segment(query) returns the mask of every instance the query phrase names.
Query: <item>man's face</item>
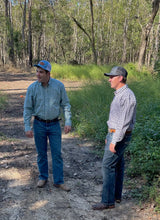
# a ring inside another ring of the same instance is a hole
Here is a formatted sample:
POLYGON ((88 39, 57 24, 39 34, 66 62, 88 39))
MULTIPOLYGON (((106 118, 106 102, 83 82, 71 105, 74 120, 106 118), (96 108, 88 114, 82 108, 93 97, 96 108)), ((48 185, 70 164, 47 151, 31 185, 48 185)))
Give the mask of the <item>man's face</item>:
POLYGON ((40 81, 43 85, 44 84, 48 83, 50 75, 50 73, 45 71, 45 70, 39 67, 37 67, 36 75, 39 83, 40 81))
POLYGON ((123 77, 121 76, 109 76, 109 80, 108 81, 110 82, 111 88, 115 89, 115 90, 119 89, 122 85, 121 80, 122 82, 123 77))

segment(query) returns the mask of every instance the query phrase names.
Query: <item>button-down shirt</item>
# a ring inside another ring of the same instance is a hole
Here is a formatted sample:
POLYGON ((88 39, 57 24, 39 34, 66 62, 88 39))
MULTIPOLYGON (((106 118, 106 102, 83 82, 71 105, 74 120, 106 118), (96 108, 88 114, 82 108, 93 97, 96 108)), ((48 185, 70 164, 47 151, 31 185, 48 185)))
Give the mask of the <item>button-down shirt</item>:
POLYGON ((47 86, 48 87, 43 87, 42 84, 37 81, 33 83, 28 87, 24 104, 24 111, 23 115, 24 117, 25 131, 27 131, 31 130, 30 122, 32 117, 33 116, 37 116, 45 120, 51 120, 56 118, 59 117, 61 108, 62 107, 64 113, 65 119, 65 125, 71 126, 71 110, 70 112, 71 107, 69 103, 69 100, 64 86, 63 83, 55 79, 51 78, 50 78, 49 82, 47 86))
POLYGON ((107 122, 109 128, 115 129, 115 133, 113 135, 112 143, 115 144, 123 139, 124 136, 127 130, 129 131, 133 129, 136 117, 136 99, 134 93, 129 89, 127 85, 124 85, 124 86, 114 92, 114 98, 111 104, 109 116, 109 120, 107 122))

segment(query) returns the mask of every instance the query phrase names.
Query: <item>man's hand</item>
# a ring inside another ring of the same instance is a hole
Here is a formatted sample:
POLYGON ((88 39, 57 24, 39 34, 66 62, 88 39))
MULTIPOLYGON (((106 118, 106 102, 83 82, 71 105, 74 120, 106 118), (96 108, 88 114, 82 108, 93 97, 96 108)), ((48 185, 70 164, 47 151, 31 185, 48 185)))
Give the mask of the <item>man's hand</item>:
POLYGON ((71 126, 64 126, 64 130, 65 134, 69 133, 71 130, 71 126))
POLYGON ((29 131, 28 131, 25 133, 28 138, 33 138, 33 131, 31 130, 29 131))
POLYGON ((116 153, 115 148, 115 144, 110 143, 110 144, 109 148, 111 152, 116 153))

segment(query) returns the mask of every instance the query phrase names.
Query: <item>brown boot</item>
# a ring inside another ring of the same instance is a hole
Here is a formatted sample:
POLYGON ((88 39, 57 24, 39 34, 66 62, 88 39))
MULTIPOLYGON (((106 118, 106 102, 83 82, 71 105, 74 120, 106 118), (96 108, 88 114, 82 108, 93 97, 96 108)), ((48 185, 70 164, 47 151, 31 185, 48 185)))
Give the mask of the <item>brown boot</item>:
POLYGON ((69 188, 64 184, 54 184, 55 187, 63 190, 68 192, 72 189, 69 188))
POLYGON ((45 185, 47 181, 48 180, 39 180, 37 184, 38 189, 39 188, 43 188, 45 185))
POLYGON ((103 203, 98 203, 92 206, 93 211, 94 210, 98 210, 111 209, 116 207, 113 205, 107 205, 103 203))

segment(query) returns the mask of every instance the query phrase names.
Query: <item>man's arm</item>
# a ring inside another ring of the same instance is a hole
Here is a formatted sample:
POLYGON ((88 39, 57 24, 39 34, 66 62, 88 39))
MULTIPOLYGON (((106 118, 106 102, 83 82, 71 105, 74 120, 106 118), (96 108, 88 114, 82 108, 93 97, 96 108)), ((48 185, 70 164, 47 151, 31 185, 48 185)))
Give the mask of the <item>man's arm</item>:
POLYGON ((63 84, 62 90, 62 94, 61 107, 63 108, 65 120, 64 132, 67 133, 69 133, 71 130, 71 107, 69 101, 64 85, 63 84))
POLYGON ((30 123, 33 111, 33 102, 32 98, 31 91, 29 88, 27 91, 25 100, 24 105, 24 110, 23 114, 24 120, 25 130, 26 136, 32 138, 33 136, 33 132, 31 128, 30 123))

